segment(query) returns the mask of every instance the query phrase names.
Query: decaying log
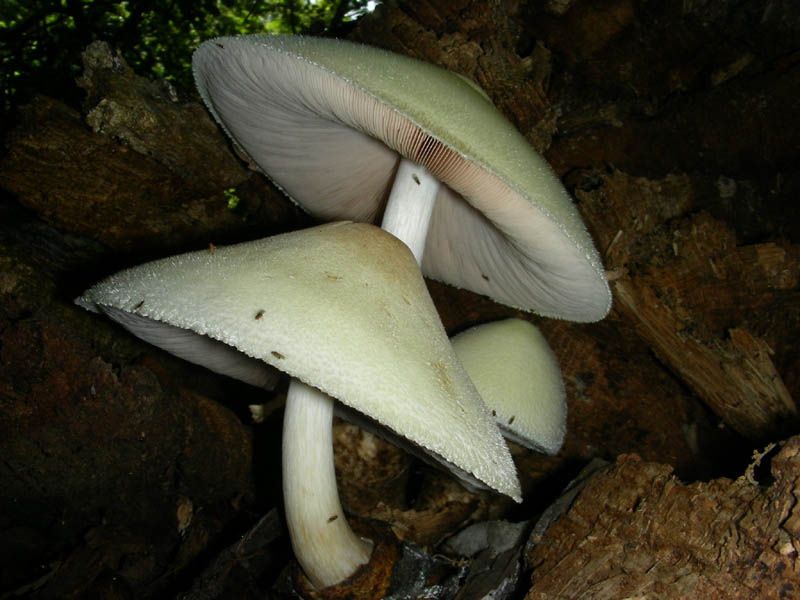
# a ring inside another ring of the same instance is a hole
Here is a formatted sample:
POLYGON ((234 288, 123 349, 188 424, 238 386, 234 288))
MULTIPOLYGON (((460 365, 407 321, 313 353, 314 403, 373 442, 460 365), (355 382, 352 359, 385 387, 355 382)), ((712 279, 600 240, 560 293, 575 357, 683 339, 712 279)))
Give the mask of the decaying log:
POLYGON ((553 600, 573 598, 604 599, 649 597, 668 598, 717 598, 738 599, 793 598, 800 587, 800 512, 796 499, 800 490, 800 438, 795 437, 780 445, 780 449, 769 460, 769 476, 759 454, 744 475, 735 480, 717 479, 706 483, 682 484, 667 465, 644 462, 636 455, 621 455, 614 464, 594 475, 566 512, 543 533, 530 540, 526 559, 532 570, 531 587, 525 600, 553 600))
POLYGON ((6 141, 8 150, 0 163, 0 185, 23 205, 58 230, 95 240, 113 251, 139 254, 138 263, 149 257, 251 237, 260 237, 284 228, 286 223, 300 218, 300 212, 260 176, 246 170, 231 151, 227 141, 198 101, 180 100, 155 83, 135 74, 105 43, 96 42, 84 52, 85 71, 80 81, 87 94, 87 117, 57 101, 41 96, 22 111, 21 121, 6 141), (237 200, 233 209, 230 198, 237 200))
POLYGON ((797 410, 770 358, 771 350, 767 344, 744 329, 735 328, 729 331, 729 339, 703 339, 687 330, 690 323, 677 317, 671 309, 660 302, 652 288, 634 284, 630 279, 614 282, 615 296, 622 310, 629 311, 637 323, 637 330, 664 362, 680 372, 682 377, 726 424, 745 437, 756 440, 771 439, 777 432, 796 429, 797 410))
POLYGON ((197 556, 236 512, 231 504, 247 505, 253 496, 251 435, 234 412, 199 392, 210 393, 218 384, 201 373, 186 373, 184 365, 165 356, 151 356, 143 346, 68 305, 46 270, 28 253, 22 256, 0 243, 0 483, 0 533, 2 537, 0 576, 4 591, 28 589, 43 598, 65 598, 100 585, 113 572, 128 586, 151 585, 154 574, 184 565, 197 556))
MULTIPOLYGON (((725 223, 698 209, 697 183, 685 176, 652 181, 615 171, 597 176, 591 190, 575 192, 588 221, 593 225, 598 244, 605 254, 606 266, 611 274, 616 312, 691 389, 730 427, 750 440, 763 441, 797 429, 797 409, 771 359, 771 345, 744 325, 755 313, 787 298, 797 299, 800 279, 800 247, 787 244, 737 245, 736 235, 725 223)), ((781 327, 765 333, 778 343, 790 335, 791 329, 781 327)))

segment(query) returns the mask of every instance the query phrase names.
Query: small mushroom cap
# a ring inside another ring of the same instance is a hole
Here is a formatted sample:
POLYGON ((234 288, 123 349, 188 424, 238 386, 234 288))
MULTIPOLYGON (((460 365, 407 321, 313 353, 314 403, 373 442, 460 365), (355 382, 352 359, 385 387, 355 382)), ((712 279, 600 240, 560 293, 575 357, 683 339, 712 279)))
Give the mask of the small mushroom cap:
POLYGON ((550 454, 557 453, 562 444, 566 428, 567 409, 564 386, 557 360, 541 332, 529 322, 521 319, 509 319, 476 326, 466 330, 452 339, 454 349, 486 404, 495 412, 498 425, 506 437, 526 447, 550 454))
POLYGON ((520 492, 514 464, 495 423, 453 351, 412 254, 403 243, 375 226, 355 223, 335 223, 251 242, 190 253, 153 262, 117 273, 90 289, 75 302, 90 309, 100 306, 160 322, 219 341, 304 381, 369 417, 426 450, 430 454, 485 485, 519 500, 520 492))
POLYGON ((593 321, 605 317, 611 305, 611 296, 601 261, 570 197, 544 160, 472 82, 439 67, 386 51, 337 40, 291 36, 252 36, 210 39, 199 46, 192 60, 196 85, 212 114, 245 154, 296 202, 321 219, 348 219, 372 222, 382 213, 400 156, 424 166, 443 183, 432 215, 422 263, 423 272, 430 277, 489 296, 509 306, 576 321, 593 321))

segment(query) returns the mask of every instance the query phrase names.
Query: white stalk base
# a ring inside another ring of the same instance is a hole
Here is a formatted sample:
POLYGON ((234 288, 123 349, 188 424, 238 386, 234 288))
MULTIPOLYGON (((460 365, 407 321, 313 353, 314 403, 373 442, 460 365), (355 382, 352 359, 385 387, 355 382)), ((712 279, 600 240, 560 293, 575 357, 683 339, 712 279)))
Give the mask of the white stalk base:
POLYGON ((398 167, 382 221, 381 228, 403 241, 411 250, 419 264, 421 263, 428 231, 430 219, 438 191, 441 184, 426 168, 402 157, 398 167))
POLYGON ((282 450, 283 488, 286 519, 295 555, 305 574, 315 587, 322 588, 335 584, 350 576, 359 566, 369 561, 372 549, 372 543, 355 535, 347 523, 339 499, 334 467, 332 433, 333 400, 327 395, 293 378, 287 396, 284 419, 282 450))

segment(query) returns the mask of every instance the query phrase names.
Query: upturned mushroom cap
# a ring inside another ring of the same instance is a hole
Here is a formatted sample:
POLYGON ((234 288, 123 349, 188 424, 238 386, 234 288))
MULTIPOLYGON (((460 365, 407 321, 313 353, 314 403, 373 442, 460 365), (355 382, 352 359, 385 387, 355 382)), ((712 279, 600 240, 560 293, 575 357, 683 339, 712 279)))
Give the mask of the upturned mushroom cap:
POLYGON ((452 339, 454 349, 486 404, 495 412, 498 425, 507 438, 529 448, 551 454, 558 453, 565 435, 567 411, 564 386, 557 360, 541 332, 529 322, 521 319, 508 319, 476 326, 466 330, 452 339))
POLYGON ((475 85, 442 68, 382 50, 331 39, 256 35, 208 40, 195 51, 193 66, 196 84, 210 111, 238 146, 292 199, 320 218, 372 221, 381 215, 400 156, 426 167, 442 183, 428 230, 422 269, 430 277, 489 296, 509 306, 576 321, 593 321, 604 317, 610 308, 611 296, 599 256, 570 197, 546 163, 475 85))
POLYGON ((433 456, 487 486, 519 500, 520 492, 513 462, 493 419, 453 352, 411 252, 393 236, 368 224, 336 223, 246 243, 167 258, 117 273, 90 289, 75 302, 91 310, 101 307, 113 316, 117 311, 190 331, 225 344, 302 380, 366 415, 429 452, 433 456))

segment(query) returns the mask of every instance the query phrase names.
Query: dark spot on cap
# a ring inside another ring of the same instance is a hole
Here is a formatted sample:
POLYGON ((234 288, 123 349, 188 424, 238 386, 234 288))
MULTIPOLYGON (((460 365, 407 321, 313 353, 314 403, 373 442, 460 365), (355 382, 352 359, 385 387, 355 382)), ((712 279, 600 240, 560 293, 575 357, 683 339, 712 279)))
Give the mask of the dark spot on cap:
POLYGON ((419 177, 415 174, 412 174, 412 178, 414 182, 418 185, 420 185, 420 181, 419 177))
POLYGON ((338 517, 338 515, 334 515, 336 514, 332 515, 328 518, 328 523, 335 521, 338 517))
POLYGON ((481 276, 484 280, 488 282, 489 281, 489 277, 487 275, 483 274, 481 274, 481 276))
POLYGON ((133 310, 136 311, 140 309, 143 305, 144 303, 144 299, 134 306, 133 310))
POLYGON ((259 310, 256 314, 254 318, 257 320, 261 319, 265 311, 263 310, 259 310))
POLYGON ((515 418, 515 416, 512 416, 508 421, 508 425, 511 425, 513 422, 515 418))
POLYGON ((280 359, 284 359, 285 357, 284 355, 276 351, 271 351, 271 354, 276 358, 280 359))

